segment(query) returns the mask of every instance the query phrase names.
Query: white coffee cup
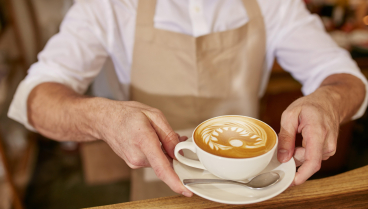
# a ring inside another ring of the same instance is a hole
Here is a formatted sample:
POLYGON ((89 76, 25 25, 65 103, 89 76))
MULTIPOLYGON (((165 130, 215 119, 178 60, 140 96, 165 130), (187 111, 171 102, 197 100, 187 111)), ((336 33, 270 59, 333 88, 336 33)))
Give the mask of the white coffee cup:
MULTIPOLYGON (((231 158, 219 156, 209 153, 200 148, 195 142, 194 137, 195 130, 192 134, 193 142, 181 142, 176 145, 175 150, 175 156, 178 161, 188 166, 209 171, 209 172, 218 177, 224 179, 235 180, 235 181, 247 179, 251 177, 255 176, 265 169, 270 162, 278 145, 278 138, 275 132, 276 142, 272 149, 264 154, 255 157, 247 158, 231 158), (199 161, 190 159, 185 157, 178 152, 183 149, 188 149, 197 154, 199 161)), ((270 127, 274 131, 274 130, 270 127)))

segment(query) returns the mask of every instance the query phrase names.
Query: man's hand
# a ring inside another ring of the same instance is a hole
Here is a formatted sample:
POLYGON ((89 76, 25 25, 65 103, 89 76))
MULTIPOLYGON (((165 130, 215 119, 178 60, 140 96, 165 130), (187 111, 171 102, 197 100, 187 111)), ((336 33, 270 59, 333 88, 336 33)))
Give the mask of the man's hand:
POLYGON ((365 96, 365 88, 363 83, 357 78, 353 76, 345 74, 337 74, 326 78, 320 87, 313 93, 307 96, 300 98, 294 102, 283 112, 281 120, 281 129, 279 135, 278 160, 281 162, 288 162, 293 155, 296 161, 296 166, 300 166, 296 174, 294 181, 292 185, 299 185, 303 183, 316 172, 320 169, 322 160, 326 160, 335 154, 339 129, 339 125, 344 121, 348 121, 356 112, 360 106, 365 96), (302 147, 295 148, 295 138, 297 133, 301 133, 303 138, 302 147))
POLYGON ((322 160, 326 160, 331 156, 335 154, 340 120, 338 113, 335 111, 330 102, 323 98, 319 98, 318 95, 311 95, 301 98, 292 103, 284 112, 281 119, 281 129, 279 135, 279 141, 278 158, 280 162, 287 162, 294 153, 295 141, 295 137, 297 133, 301 133, 303 137, 302 147, 297 147, 295 150, 295 158, 297 166, 301 165, 295 177, 294 184, 298 185, 304 182, 316 172, 320 169, 321 163, 322 160))
POLYGON ((176 144, 179 143, 179 136, 174 132, 165 118, 162 112, 157 109, 148 106, 137 102, 121 102, 109 100, 104 107, 101 114, 102 118, 97 123, 97 127, 100 138, 107 142, 117 155, 124 159, 128 166, 134 169, 144 167, 152 167, 157 176, 169 186, 173 191, 186 196, 191 196, 192 194, 188 189, 184 187, 169 163, 170 157, 175 159, 174 152, 176 144), (170 156, 168 157, 164 154, 163 150, 170 156), (160 143, 162 143, 162 148, 160 143))
MULTIPOLYGON (((179 137, 171 128, 162 113, 158 110, 137 102, 116 101, 95 97, 87 97, 78 94, 68 87, 62 84, 54 83, 42 83, 34 88, 31 92, 28 98, 28 120, 40 133, 47 137, 60 141, 78 141, 83 142, 101 139, 108 143, 111 148, 132 168, 137 168, 151 166, 154 170, 157 176, 167 184, 173 191, 188 196, 193 195, 181 182, 171 166, 170 161, 174 156, 174 148, 179 141, 179 137)), ((180 140, 186 139, 182 136, 180 140)))

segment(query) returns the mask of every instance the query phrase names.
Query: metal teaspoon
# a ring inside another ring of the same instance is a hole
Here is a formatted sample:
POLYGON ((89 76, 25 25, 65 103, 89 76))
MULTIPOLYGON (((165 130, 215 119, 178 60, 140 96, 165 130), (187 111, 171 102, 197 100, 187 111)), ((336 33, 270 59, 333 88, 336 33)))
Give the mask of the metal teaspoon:
POLYGON ((236 181, 220 179, 184 179, 183 182, 184 185, 199 184, 215 184, 213 183, 219 184, 217 183, 224 184, 234 184, 238 185, 245 186, 252 189, 260 189, 265 188, 271 186, 275 184, 280 181, 280 176, 278 173, 274 172, 269 172, 267 173, 259 174, 248 182, 246 183, 236 181))

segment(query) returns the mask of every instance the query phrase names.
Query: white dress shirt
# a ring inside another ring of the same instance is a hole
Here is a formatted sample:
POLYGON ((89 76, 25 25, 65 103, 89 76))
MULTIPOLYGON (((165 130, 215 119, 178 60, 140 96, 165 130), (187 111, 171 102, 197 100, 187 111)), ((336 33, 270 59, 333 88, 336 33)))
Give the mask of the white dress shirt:
MULTIPOLYGON (((63 20, 59 33, 50 39, 43 51, 38 56, 38 62, 32 65, 27 76, 21 83, 18 88, 8 113, 9 117, 23 124, 30 130, 35 130, 28 122, 27 115, 27 99, 30 92, 35 86, 43 82, 56 82, 64 84, 72 88, 77 92, 82 94, 100 71, 108 56, 113 62, 118 79, 121 85, 126 87, 124 99, 129 100, 130 71, 132 62, 137 4, 139 0, 77 0, 63 20)), ((318 16, 310 14, 301 0, 258 0, 264 18, 266 30, 266 52, 265 65, 261 90, 258 95, 262 96, 266 87, 274 59, 277 58, 281 66, 303 85, 302 90, 305 95, 310 94, 318 88, 323 80, 331 74, 342 73, 351 74, 359 78, 367 85, 367 81, 350 56, 348 52, 338 47, 324 30, 321 22, 318 16)), ((240 0, 158 0, 154 20, 154 27, 161 29, 187 34, 197 37, 211 33, 233 29, 247 23, 248 19, 247 13, 240 0)), ((353 118, 357 118, 363 115, 367 106, 367 95, 364 102, 353 118)))

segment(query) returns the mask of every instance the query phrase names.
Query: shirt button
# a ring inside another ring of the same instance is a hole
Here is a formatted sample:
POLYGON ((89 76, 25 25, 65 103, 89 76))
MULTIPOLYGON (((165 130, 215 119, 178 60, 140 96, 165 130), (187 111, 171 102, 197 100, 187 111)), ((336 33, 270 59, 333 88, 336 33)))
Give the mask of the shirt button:
POLYGON ((200 7, 196 6, 195 5, 194 10, 195 12, 200 13, 201 9, 200 7))

